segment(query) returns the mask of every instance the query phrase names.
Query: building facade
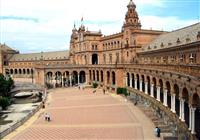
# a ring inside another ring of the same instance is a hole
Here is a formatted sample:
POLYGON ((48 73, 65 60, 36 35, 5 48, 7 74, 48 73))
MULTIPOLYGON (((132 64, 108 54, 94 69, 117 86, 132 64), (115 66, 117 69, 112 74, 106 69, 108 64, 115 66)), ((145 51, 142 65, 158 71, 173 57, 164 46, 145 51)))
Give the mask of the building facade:
POLYGON ((133 98, 137 98, 142 103, 152 107, 157 115, 163 117, 172 128, 177 129, 173 133, 174 136, 184 137, 192 139, 200 138, 200 23, 196 24, 170 32, 142 29, 141 23, 134 2, 130 0, 125 17, 125 21, 123 25, 120 33, 107 36, 102 35, 101 31, 87 31, 83 23, 77 30, 75 24, 72 32, 69 51, 47 52, 28 54, 22 54, 4 44, 0 44, 0 72, 6 74, 12 75, 14 77, 32 78, 33 82, 44 86, 53 87, 65 87, 83 83, 90 84, 96 82, 102 87, 115 92, 118 87, 126 87, 133 98))

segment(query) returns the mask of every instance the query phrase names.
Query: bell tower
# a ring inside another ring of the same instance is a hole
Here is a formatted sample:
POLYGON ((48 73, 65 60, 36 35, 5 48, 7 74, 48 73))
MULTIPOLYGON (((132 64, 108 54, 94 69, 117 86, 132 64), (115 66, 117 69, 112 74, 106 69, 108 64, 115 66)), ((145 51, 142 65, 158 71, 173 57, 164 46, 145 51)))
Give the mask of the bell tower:
POLYGON ((131 27, 135 29, 141 29, 141 24, 139 20, 138 13, 137 15, 136 7, 135 3, 131 0, 130 0, 129 4, 127 6, 128 10, 125 17, 125 23, 124 21, 123 29, 127 27, 131 27))

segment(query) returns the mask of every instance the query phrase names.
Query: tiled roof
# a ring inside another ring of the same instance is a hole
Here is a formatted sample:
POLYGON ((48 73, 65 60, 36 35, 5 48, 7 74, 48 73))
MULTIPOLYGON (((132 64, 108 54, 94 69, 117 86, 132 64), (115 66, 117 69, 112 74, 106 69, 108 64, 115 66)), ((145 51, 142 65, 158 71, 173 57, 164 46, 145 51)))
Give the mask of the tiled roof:
POLYGON ((47 60, 68 59, 69 57, 69 51, 56 51, 54 52, 46 52, 36 53, 20 54, 16 54, 12 56, 14 57, 11 57, 10 61, 27 61, 42 60, 40 59, 47 60))
POLYGON ((149 44, 145 46, 142 48, 142 52, 157 50, 167 48, 174 47, 178 45, 182 45, 190 43, 195 42, 197 41, 197 37, 198 33, 200 30, 200 23, 197 23, 190 26, 183 28, 167 33, 163 34, 159 36, 149 44))
POLYGON ((0 44, 0 50, 7 51, 16 51, 5 44, 0 44))

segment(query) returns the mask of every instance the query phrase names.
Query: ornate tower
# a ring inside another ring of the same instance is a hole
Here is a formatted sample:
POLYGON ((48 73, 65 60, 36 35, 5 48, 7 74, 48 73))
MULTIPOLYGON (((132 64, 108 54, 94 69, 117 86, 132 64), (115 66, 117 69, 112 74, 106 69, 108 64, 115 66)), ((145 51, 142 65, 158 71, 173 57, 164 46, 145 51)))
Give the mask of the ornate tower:
POLYGON ((137 29, 141 29, 141 23, 140 23, 138 15, 136 10, 136 6, 132 0, 130 0, 129 4, 127 6, 128 10, 125 17, 125 22, 123 26, 123 29, 127 27, 131 27, 137 29))

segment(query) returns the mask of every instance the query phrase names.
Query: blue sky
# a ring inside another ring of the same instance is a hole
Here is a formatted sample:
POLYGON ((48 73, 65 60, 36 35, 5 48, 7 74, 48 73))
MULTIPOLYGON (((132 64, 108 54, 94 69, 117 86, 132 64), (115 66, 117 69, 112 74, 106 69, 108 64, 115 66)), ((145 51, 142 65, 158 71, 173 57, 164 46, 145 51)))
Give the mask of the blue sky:
MULTIPOLYGON (((23 53, 46 51, 64 50, 69 49, 69 44, 71 32, 75 21, 77 28, 80 24, 81 19, 83 16, 85 26, 90 30, 97 31, 101 30, 103 34, 107 35, 122 31, 120 30, 123 23, 129 0, 54 0, 0 0, 0 42, 5 43, 11 47, 23 53)), ((142 28, 147 29, 165 30, 170 31, 199 22, 200 14, 200 0, 133 0, 137 6, 137 10, 142 24, 142 28)))

